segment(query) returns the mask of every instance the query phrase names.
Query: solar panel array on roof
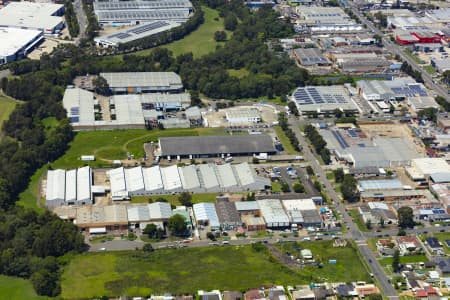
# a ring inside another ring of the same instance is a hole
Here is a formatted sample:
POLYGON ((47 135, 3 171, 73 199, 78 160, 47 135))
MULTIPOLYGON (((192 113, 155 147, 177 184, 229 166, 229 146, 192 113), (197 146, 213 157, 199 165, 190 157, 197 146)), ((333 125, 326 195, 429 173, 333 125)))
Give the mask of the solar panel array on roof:
POLYGON ((136 11, 126 11, 128 10, 120 11, 100 11, 97 13, 99 22, 112 21, 112 22, 116 21, 143 20, 161 20, 180 19, 184 19, 188 18, 189 14, 189 10, 171 9, 163 9, 159 10, 155 10, 149 11, 150 10, 136 11))
POLYGON ((129 32, 136 34, 140 34, 144 32, 149 31, 165 26, 169 25, 170 24, 168 22, 160 21, 157 22, 156 22, 144 25, 134 29, 131 29, 129 32))
POLYGON ((319 92, 315 87, 309 87, 303 88, 303 87, 297 89, 293 94, 293 96, 298 105, 321 104, 344 104, 348 103, 348 100, 344 98, 344 96, 338 92, 328 91, 323 91, 319 92))

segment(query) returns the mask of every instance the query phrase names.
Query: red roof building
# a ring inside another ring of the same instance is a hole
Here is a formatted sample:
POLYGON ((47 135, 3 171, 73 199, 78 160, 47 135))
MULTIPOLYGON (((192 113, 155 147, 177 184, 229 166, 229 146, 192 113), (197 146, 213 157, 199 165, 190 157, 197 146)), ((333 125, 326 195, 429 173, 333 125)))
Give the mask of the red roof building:
POLYGON ((431 32, 427 31, 414 31, 416 32, 412 32, 411 35, 417 38, 419 43, 440 43, 441 37, 431 32))
POLYGON ((395 38, 398 44, 403 45, 411 45, 416 43, 419 42, 419 39, 409 33, 397 33, 395 38))

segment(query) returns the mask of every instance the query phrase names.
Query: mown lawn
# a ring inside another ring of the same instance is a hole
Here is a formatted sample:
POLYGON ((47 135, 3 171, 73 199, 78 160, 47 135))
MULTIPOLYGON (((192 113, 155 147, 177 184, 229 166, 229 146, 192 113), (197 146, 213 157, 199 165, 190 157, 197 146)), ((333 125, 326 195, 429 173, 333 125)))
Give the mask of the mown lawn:
POLYGON ((223 135, 227 134, 225 130, 221 128, 188 128, 186 129, 145 130, 143 129, 125 130, 103 131, 78 132, 72 142, 68 151, 60 158, 51 164, 53 168, 73 168, 85 165, 86 162, 79 160, 80 156, 85 155, 96 155, 96 160, 88 164, 94 167, 97 166, 111 165, 111 161, 117 159, 126 159, 127 152, 134 155, 137 158, 142 158, 144 154, 143 144, 152 141, 157 142, 159 137, 184 136, 213 135, 223 135))
POLYGON ((114 296, 126 294, 131 296, 146 295, 152 293, 161 294, 167 292, 174 294, 194 293, 198 290, 210 290, 219 288, 223 290, 240 290, 272 284, 289 285, 310 282, 310 278, 303 275, 303 271, 296 271, 289 269, 274 259, 265 251, 257 252, 250 246, 224 246, 222 247, 213 247, 157 250, 152 253, 136 252, 90 253, 75 257, 66 268, 62 276, 62 297, 68 299, 91 298, 102 295, 114 296))
POLYGON ((298 154, 294 149, 290 142, 290 141, 283 131, 280 126, 275 126, 275 131, 280 141, 283 146, 286 153, 292 155, 298 154))
POLYGON ((301 273, 312 278, 318 278, 322 281, 335 282, 370 281, 370 277, 361 261, 360 260, 356 248, 355 250, 350 242, 349 242, 346 247, 333 247, 333 241, 313 241, 309 242, 289 243, 278 244, 277 247, 284 252, 288 252, 292 255, 299 258, 301 257, 300 252, 303 249, 307 249, 311 250, 315 261, 323 264, 322 268, 315 266, 309 266, 301 270, 301 273), (331 259, 336 259, 336 264, 330 264, 327 262, 331 259))
POLYGON ((40 180, 46 173, 48 166, 46 165, 36 171, 34 175, 30 178, 28 188, 19 195, 19 200, 15 203, 26 208, 31 208, 40 211, 44 209, 37 206, 37 201, 40 201, 39 196, 39 191, 40 187, 39 185, 41 181, 40 180))
POLYGON ((10 98, 3 96, 0 95, 0 129, 2 124, 2 123, 8 119, 10 117, 9 116, 14 109, 17 103, 16 101, 10 98))
MULTIPOLYGON (((426 256, 427 255, 413 255, 409 256, 400 256, 400 263, 403 264, 416 263, 423 262, 427 262, 428 260, 426 256)), ((382 266, 391 266, 392 264, 393 258, 391 257, 386 257, 379 260, 379 261, 382 266)))
POLYGON ((0 299, 11 300, 38 300, 51 299, 46 297, 38 296, 34 290, 31 281, 15 277, 0 275, 0 299))
MULTIPOLYGON (((166 48, 173 52, 174 56, 190 52, 192 52, 195 58, 214 52, 217 46, 223 44, 223 42, 216 42, 214 39, 214 32, 224 30, 224 22, 223 18, 219 17, 219 11, 203 6, 202 7, 204 14, 204 23, 199 26, 198 29, 183 38, 183 39, 161 46, 162 48, 166 48)), ((147 55, 153 50, 151 49, 136 52, 137 55, 147 55)), ((231 33, 227 31, 227 38, 230 38, 231 33)))
MULTIPOLYGON (((136 196, 131 198, 131 202, 134 203, 148 203, 149 201, 150 200, 155 201, 159 198, 161 198, 165 199, 171 204, 176 206, 181 204, 178 199, 180 195, 175 195, 167 194, 169 195, 165 195, 143 196, 136 196)), ((218 193, 206 193, 204 194, 192 194, 192 203, 209 202, 213 203, 215 200, 218 193)))

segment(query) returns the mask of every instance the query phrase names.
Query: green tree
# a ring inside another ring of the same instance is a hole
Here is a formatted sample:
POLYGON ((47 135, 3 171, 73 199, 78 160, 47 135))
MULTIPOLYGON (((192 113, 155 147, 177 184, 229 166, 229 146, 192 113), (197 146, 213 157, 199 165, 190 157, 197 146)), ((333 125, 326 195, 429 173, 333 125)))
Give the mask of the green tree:
POLYGON ((305 189, 303 185, 299 182, 297 182, 293 184, 293 189, 295 193, 305 193, 305 189))
POLYGON ((400 253, 398 249, 396 250, 395 251, 393 256, 392 267, 394 272, 398 272, 400 267, 400 253))
POLYGON ((146 252, 153 252, 154 250, 153 246, 149 243, 146 243, 143 247, 143 251, 146 252))
POLYGON ((309 176, 315 175, 314 174, 313 168, 309 165, 306 167, 306 171, 309 176))
POLYGON ((384 218, 381 217, 380 220, 380 224, 381 228, 385 228, 385 222, 384 218))
POLYGON ((355 178, 350 174, 345 174, 342 182, 341 189, 342 194, 343 198, 350 202, 353 202, 357 200, 358 193, 357 188, 357 182, 355 178))
POLYGON ((402 228, 401 227, 398 231, 397 235, 400 236, 406 236, 406 231, 402 228))
POLYGON ((34 273, 30 278, 34 288, 37 294, 47 296, 54 297, 60 293, 60 287, 58 283, 58 274, 54 272, 51 272, 45 269, 43 269, 34 273))
POLYGON ((181 204, 185 206, 192 206, 192 195, 188 192, 183 192, 179 195, 178 199, 181 204))
POLYGON ((404 229, 407 228, 413 228, 415 224, 414 219, 413 211, 412 207, 404 206, 399 208, 397 212, 398 216, 398 226, 404 229))
POLYGON ((342 168, 339 168, 333 171, 335 179, 335 182, 338 183, 342 183, 344 179, 344 172, 342 168))
POLYGON ((230 13, 230 14, 227 15, 224 20, 224 27, 226 30, 233 31, 236 29, 237 25, 238 24, 237 19, 234 15, 230 13))
POLYGON ((288 183, 284 182, 282 182, 281 185, 281 190, 286 193, 287 193, 291 191, 288 183))
POLYGON ((207 232, 206 237, 207 235, 207 238, 213 241, 217 240, 216 239, 215 235, 211 232, 207 232))
POLYGON ((152 224, 147 224, 143 232, 145 234, 150 238, 157 239, 162 239, 164 236, 164 230, 160 228, 154 224, 150 223, 152 224))
POLYGON ((111 95, 111 91, 109 86, 105 78, 101 77, 102 76, 97 76, 92 82, 94 87, 94 91, 99 94, 106 96, 107 96, 111 95))
POLYGON ((215 41, 219 42, 226 41, 227 37, 226 32, 224 31, 217 31, 214 33, 214 37, 215 41))
POLYGON ((372 230, 372 224, 371 220, 367 220, 365 224, 366 228, 370 230, 371 228, 372 230))
POLYGON ((167 226, 170 231, 171 234, 175 236, 182 236, 186 235, 187 231, 187 229, 185 217, 179 214, 176 214, 169 218, 167 226))

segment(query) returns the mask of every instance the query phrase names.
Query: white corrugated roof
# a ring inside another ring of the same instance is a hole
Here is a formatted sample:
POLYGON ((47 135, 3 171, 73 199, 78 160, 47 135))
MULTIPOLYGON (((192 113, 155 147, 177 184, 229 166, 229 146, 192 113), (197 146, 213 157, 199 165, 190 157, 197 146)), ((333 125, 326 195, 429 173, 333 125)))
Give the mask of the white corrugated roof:
POLYGON ((266 200, 257 200, 257 202, 260 208, 262 215, 266 221, 266 223, 289 223, 290 221, 288 216, 283 208, 280 200, 276 199, 268 199, 266 200))
POLYGON ((255 181, 255 175, 252 171, 251 167, 250 166, 247 162, 239 164, 233 166, 235 170, 241 185, 245 186, 248 185, 253 184, 255 181))
POLYGON ((316 206, 313 200, 311 199, 292 199, 290 200, 282 200, 282 203, 286 210, 300 210, 298 211, 305 210, 315 210, 316 206))
POLYGON ((236 209, 239 211, 246 211, 255 210, 259 210, 259 206, 257 202, 258 201, 242 201, 238 202, 235 202, 236 209))
POLYGON ((68 117, 72 123, 82 125, 92 125, 95 123, 94 104, 94 93, 78 88, 66 88, 63 99, 63 105, 67 112, 68 117))
POLYGON ((445 159, 441 158, 418 158, 412 160, 412 164, 423 174, 430 175, 428 174, 439 173, 445 173, 450 172, 450 166, 445 159))
POLYGON ((152 86, 157 87, 167 87, 182 88, 182 84, 180 76, 173 72, 121 72, 119 73, 100 73, 100 76, 106 79, 110 87, 114 88, 119 87, 148 87, 152 86))
POLYGON ((212 203, 198 203, 193 205, 194 214, 197 221, 208 221, 210 226, 213 227, 218 227, 221 225, 220 224, 215 207, 216 206, 212 203))
POLYGON ((180 167, 178 168, 183 187, 185 189, 191 189, 200 188, 200 184, 195 165, 188 165, 190 166, 180 167))
POLYGON ((123 124, 133 124, 144 125, 145 121, 143 115, 141 102, 134 98, 134 95, 123 95, 120 97, 114 99, 116 115, 116 119, 114 123, 123 124))
POLYGON ((143 167, 139 166, 133 168, 125 169, 125 174, 126 186, 128 191, 131 192, 143 191, 144 189, 144 184, 142 172, 142 168, 143 167))
POLYGON ((163 189, 164 187, 159 166, 156 166, 148 168, 143 168, 142 170, 145 188, 146 191, 153 191, 163 189))
POLYGON ((148 204, 148 208, 150 215, 150 219, 152 220, 169 219, 172 215, 172 210, 170 204, 166 202, 156 202, 154 203, 148 204))
POLYGON ((131 205, 127 206, 128 220, 128 221, 133 222, 146 221, 150 220, 150 215, 148 207, 146 204, 142 204, 144 205, 131 205))
POLYGON ((80 201, 91 199, 91 194, 92 172, 89 166, 84 166, 86 167, 79 168, 77 171, 77 200, 80 201))
POLYGON ((120 193, 126 191, 126 185, 124 173, 124 169, 125 168, 121 167, 119 168, 113 169, 109 171, 108 172, 111 188, 111 192, 113 195, 117 193, 120 193))
POLYGON ((47 173, 47 181, 46 196, 46 200, 57 200, 59 199, 64 200, 65 198, 65 170, 59 169, 55 170, 49 170, 47 173))
POLYGON ((219 183, 216 174, 215 174, 213 165, 207 164, 203 164, 199 166, 200 176, 201 174, 201 179, 205 188, 210 189, 215 188, 219 186, 219 183))
POLYGON ((225 188, 232 187, 237 185, 237 182, 230 164, 225 164, 221 165, 216 165, 216 173, 220 183, 220 186, 225 188))
POLYGON ((77 200, 77 171, 78 170, 75 169, 71 170, 67 170, 66 173, 66 179, 65 196, 65 200, 68 202, 73 202, 77 200))
POLYGON ((164 186, 165 190, 169 191, 172 190, 182 188, 182 184, 181 179, 178 172, 178 167, 175 165, 172 166, 159 169, 161 170, 161 173, 162 179, 164 186))

